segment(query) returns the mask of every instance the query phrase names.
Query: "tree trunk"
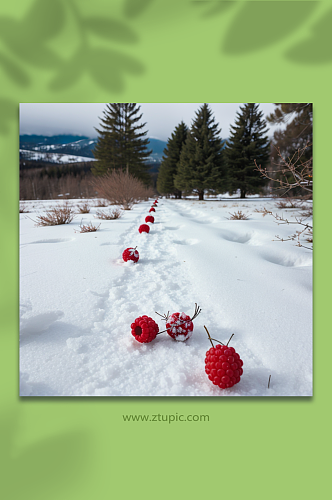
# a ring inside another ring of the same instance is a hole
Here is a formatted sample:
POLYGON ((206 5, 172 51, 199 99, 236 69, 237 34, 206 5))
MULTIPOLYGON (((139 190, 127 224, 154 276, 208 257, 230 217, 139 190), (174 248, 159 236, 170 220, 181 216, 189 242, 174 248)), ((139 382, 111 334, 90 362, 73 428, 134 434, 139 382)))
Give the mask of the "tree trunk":
POLYGON ((204 190, 198 192, 199 196, 199 200, 204 200, 204 190))
POLYGON ((241 198, 245 198, 246 191, 243 189, 241 189, 241 198))

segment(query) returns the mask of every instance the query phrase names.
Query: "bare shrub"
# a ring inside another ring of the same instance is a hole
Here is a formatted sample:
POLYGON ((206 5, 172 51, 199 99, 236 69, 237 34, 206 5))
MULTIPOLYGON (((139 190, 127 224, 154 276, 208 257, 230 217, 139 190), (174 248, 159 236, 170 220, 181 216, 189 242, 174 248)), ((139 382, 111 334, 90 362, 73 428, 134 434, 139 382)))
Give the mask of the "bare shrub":
POLYGON ((229 213, 232 216, 227 220, 248 220, 249 218, 250 217, 246 214, 242 213, 242 211, 237 211, 239 212, 229 213))
POLYGON ((108 213, 107 213, 104 211, 96 211, 96 218, 106 220, 114 220, 120 218, 122 215, 122 211, 119 209, 114 209, 111 211, 110 209, 108 213))
POLYGON ((89 224, 83 224, 81 220, 81 223, 79 227, 80 229, 80 231, 76 231, 75 229, 75 232, 85 233, 89 232, 93 232, 97 231, 100 227, 100 223, 98 226, 93 225, 91 221, 89 224))
POLYGON ((84 203, 84 204, 78 206, 78 209, 79 213, 84 214, 89 213, 90 211, 90 207, 88 203, 84 203))
POLYGON ((134 204, 144 199, 148 200, 152 190, 147 189, 142 182, 131 175, 121 170, 113 170, 113 171, 92 180, 93 185, 99 195, 108 200, 113 204, 120 205, 125 210, 130 210, 134 204))
POLYGON ((107 207, 108 205, 106 201, 104 200, 98 200, 96 206, 96 207, 101 208, 107 207))
POLYGON ((73 208, 67 204, 62 205, 64 206, 55 207, 51 209, 44 215, 37 215, 37 221, 33 221, 36 223, 36 226, 51 226, 64 224, 68 224, 72 221, 75 216, 73 208))

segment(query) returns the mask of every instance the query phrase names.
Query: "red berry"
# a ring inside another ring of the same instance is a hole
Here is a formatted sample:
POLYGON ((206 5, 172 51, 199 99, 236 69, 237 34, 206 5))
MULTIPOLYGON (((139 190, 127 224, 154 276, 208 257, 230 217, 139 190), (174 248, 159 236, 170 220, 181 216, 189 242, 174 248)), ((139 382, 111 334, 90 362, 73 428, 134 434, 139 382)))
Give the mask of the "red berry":
POLYGON ((155 208, 151 207, 149 211, 150 212, 155 212, 155 208))
POLYGON ((212 383, 222 389, 229 388, 238 383, 243 373, 243 362, 235 351, 235 349, 231 347, 221 346, 219 344, 215 347, 211 348, 206 352, 205 363, 205 370, 212 383))
POLYGON ((123 260, 126 262, 129 260, 133 261, 136 263, 139 259, 139 252, 134 248, 128 248, 126 249, 125 249, 122 255, 123 260))
POLYGON ((145 315, 142 316, 135 319, 134 323, 131 324, 131 332, 137 341, 141 343, 148 343, 155 339, 159 331, 159 328, 156 322, 151 318, 145 315))
POLYGON ((144 232, 149 233, 150 229, 150 228, 147 224, 143 224, 141 225, 140 225, 138 230, 140 233, 144 232))
MULTIPOLYGON (((177 312, 172 314, 169 318, 166 324, 167 332, 173 339, 180 341, 184 341, 188 340, 191 336, 193 331, 193 323, 190 317, 184 313, 177 312)), ((207 355, 210 353, 208 351, 207 355)))
POLYGON ((146 216, 145 221, 146 223, 151 222, 149 223, 154 223, 154 217, 152 216, 146 216))

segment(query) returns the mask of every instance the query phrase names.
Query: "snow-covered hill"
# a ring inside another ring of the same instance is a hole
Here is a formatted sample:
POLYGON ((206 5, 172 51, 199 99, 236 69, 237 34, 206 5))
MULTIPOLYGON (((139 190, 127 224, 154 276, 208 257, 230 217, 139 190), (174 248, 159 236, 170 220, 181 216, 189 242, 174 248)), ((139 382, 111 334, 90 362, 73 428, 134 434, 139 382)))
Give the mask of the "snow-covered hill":
MULTIPOLYGON (((46 161, 54 163, 58 163, 88 161, 95 160, 93 152, 98 138, 91 138, 67 135, 59 136, 49 137, 45 136, 23 135, 20 138, 20 158, 35 161, 46 161)), ((163 151, 166 146, 166 142, 150 137, 148 149, 152 150, 149 160, 150 163, 158 163, 162 160, 163 151)))
MULTIPOLYGON (((139 234, 138 228, 144 221, 152 203, 143 201, 114 221, 98 221, 94 218, 97 208, 93 207, 90 214, 79 215, 68 225, 36 228, 32 219, 57 202, 26 202, 31 212, 20 214, 20 307, 21 311, 20 348, 21 396, 61 395, 128 396, 132 395, 197 396, 308 396, 312 394, 312 252, 293 243, 272 241, 277 233, 284 238, 297 228, 284 225, 278 227, 272 218, 256 211, 264 206, 277 212, 274 200, 254 198, 242 201, 229 199, 201 202, 190 200, 160 200, 150 232, 139 234), (241 382, 224 392, 209 381, 204 370, 205 353, 211 347, 203 325, 209 329, 212 337, 226 343, 234 332, 231 344, 244 360, 241 382), (194 321, 194 333, 187 342, 176 342, 164 332, 149 344, 139 344, 130 333, 130 325, 138 316, 147 315, 153 318, 163 331, 165 323, 156 313, 183 312, 192 316, 196 302, 203 310, 194 321), (140 256, 138 263, 124 263, 121 256, 124 248, 136 246, 140 256), (100 231, 83 234, 77 232, 79 224, 90 222, 101 223, 100 231), (250 220, 228 220, 229 214, 239 210, 248 214, 250 220)), ((288 217, 293 218, 297 210, 284 210, 288 217)), ((69 201, 75 206, 79 201, 69 201)))
POLYGON ((19 151, 21 160, 22 159, 33 161, 39 161, 55 163, 62 164, 69 163, 86 162, 95 161, 95 159, 91 157, 86 157, 75 155, 62 154, 58 153, 52 152, 52 147, 46 145, 45 148, 48 148, 47 152, 41 151, 22 150, 21 148, 19 151))

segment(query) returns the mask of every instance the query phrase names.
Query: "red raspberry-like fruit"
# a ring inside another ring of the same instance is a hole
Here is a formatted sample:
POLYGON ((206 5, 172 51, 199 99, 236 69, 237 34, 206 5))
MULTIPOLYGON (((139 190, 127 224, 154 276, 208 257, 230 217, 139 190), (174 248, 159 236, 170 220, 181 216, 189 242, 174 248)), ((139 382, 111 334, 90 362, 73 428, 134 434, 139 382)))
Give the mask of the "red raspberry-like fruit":
POLYGON ((151 207, 153 208, 150 208, 149 212, 155 212, 155 208, 151 207))
POLYGON ((144 315, 135 319, 135 320, 131 325, 131 332, 137 341, 141 343, 148 343, 155 339, 159 331, 159 328, 156 322, 151 318, 145 315, 144 315))
POLYGON ((155 200, 154 203, 158 203, 158 200, 155 200))
POLYGON ((141 225, 140 225, 138 230, 140 233, 144 232, 149 233, 150 229, 150 228, 147 224, 143 224, 141 225))
POLYGON ((146 216, 145 221, 146 223, 151 222, 149 223, 154 223, 154 217, 150 215, 151 216, 146 216))
POLYGON ((229 388, 238 383, 243 373, 243 362, 233 347, 223 346, 219 344, 215 347, 211 348, 206 352, 205 365, 205 371, 212 383, 223 389, 229 388))
POLYGON ((193 323, 190 317, 184 313, 177 312, 172 314, 167 321, 166 326, 168 334, 175 340, 180 341, 184 341, 188 340, 191 336, 193 331, 193 323))
POLYGON ((139 252, 135 249, 137 248, 129 248, 125 249, 122 255, 123 260, 126 262, 129 260, 133 261, 136 263, 139 259, 139 252))

